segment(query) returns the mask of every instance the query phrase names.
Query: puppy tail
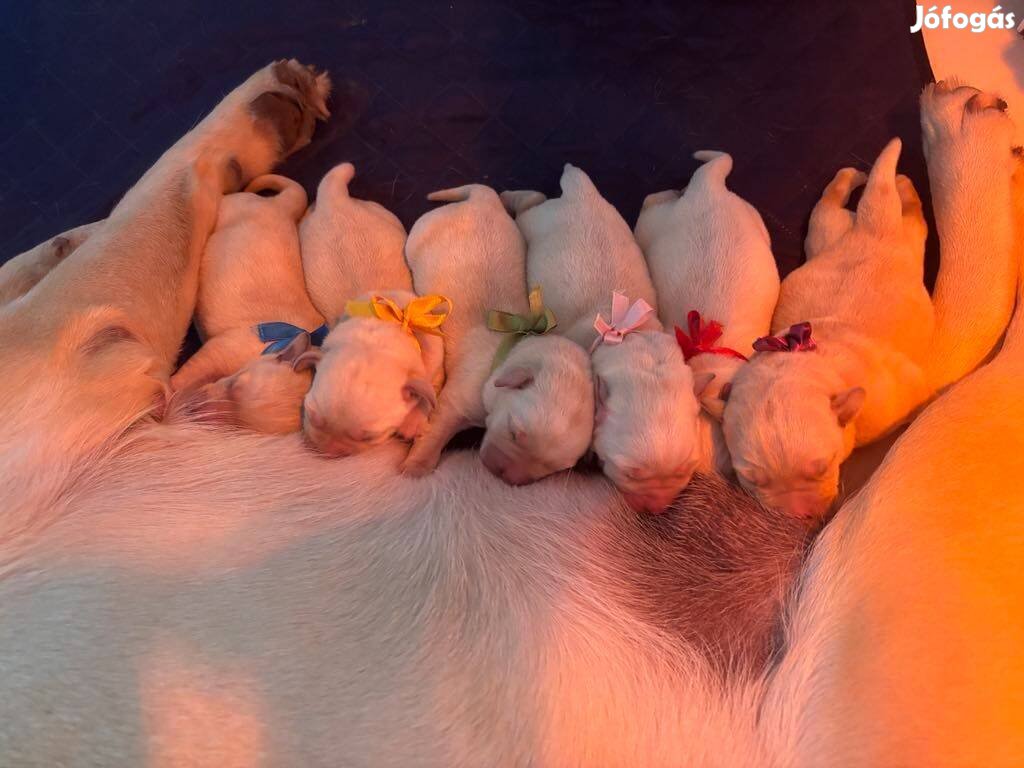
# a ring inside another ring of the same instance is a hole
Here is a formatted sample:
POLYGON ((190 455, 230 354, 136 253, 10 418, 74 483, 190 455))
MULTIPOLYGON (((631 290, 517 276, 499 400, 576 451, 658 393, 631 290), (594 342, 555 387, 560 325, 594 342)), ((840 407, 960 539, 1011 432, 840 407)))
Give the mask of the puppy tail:
POLYGON ((489 187, 479 184, 470 184, 459 187, 436 191, 427 195, 427 199, 434 202, 449 202, 482 201, 487 198, 493 198, 493 201, 501 205, 496 192, 489 187))
POLYGON ((500 193, 500 198, 507 212, 515 218, 532 208, 545 202, 547 198, 544 194, 538 191, 526 190, 507 190, 500 193))
POLYGON ((673 203, 681 197, 682 192, 680 190, 669 189, 660 192, 652 193, 646 196, 642 204, 642 210, 666 203, 673 203))
POLYGON ((317 190, 317 201, 326 200, 336 197, 349 198, 349 185, 355 174, 354 164, 347 162, 343 162, 330 170, 322 179, 317 190))
POLYGON ((733 167, 733 159, 728 153, 710 150, 695 151, 693 157, 704 164, 693 173, 689 186, 706 189, 716 187, 724 189, 726 185, 726 179, 729 175, 733 167))
POLYGON ((599 194, 595 186, 589 176, 579 168, 566 162, 560 181, 560 187, 562 191, 563 197, 573 196, 578 197, 589 195, 599 196, 599 194))
POLYGON ((878 231, 894 229, 899 225, 902 219, 902 207, 896 183, 896 171, 902 145, 900 138, 893 138, 881 152, 870 172, 860 201, 857 208, 857 223, 865 227, 878 231))
POLYGON ((282 207, 294 221, 298 221, 306 210, 308 201, 307 195, 303 187, 296 182, 283 176, 275 174, 265 174, 252 180, 245 189, 246 192, 257 194, 265 192, 274 194, 264 196, 273 198, 274 204, 282 207))

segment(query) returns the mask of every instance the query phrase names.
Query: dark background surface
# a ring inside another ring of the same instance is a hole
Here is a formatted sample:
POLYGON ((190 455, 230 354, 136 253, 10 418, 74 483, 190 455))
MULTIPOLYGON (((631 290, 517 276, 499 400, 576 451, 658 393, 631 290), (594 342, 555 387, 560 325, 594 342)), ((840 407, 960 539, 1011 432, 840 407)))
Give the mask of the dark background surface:
MULTIPOLYGON (((825 183, 843 165, 867 166, 889 137, 899 134, 906 143, 901 167, 927 196, 916 96, 930 76, 920 36, 909 33, 914 3, 891 0, 821 3, 709 0, 705 2, 350 2, 343 0, 132 2, 0 1, 0 261, 68 228, 103 216, 158 155, 250 72, 275 58, 292 56, 330 70, 336 84, 332 121, 283 169, 313 191, 323 172, 344 159, 356 163, 355 194, 377 200, 398 213, 408 227, 427 207, 426 192, 473 180, 501 188, 537 188, 555 195, 561 167, 567 160, 583 168, 632 225, 646 193, 683 185, 696 165, 689 155, 697 149, 727 149, 737 160, 730 185, 763 212, 783 272, 800 263, 807 215, 825 183)), ((935 236, 929 238, 930 270, 934 269, 935 236)))

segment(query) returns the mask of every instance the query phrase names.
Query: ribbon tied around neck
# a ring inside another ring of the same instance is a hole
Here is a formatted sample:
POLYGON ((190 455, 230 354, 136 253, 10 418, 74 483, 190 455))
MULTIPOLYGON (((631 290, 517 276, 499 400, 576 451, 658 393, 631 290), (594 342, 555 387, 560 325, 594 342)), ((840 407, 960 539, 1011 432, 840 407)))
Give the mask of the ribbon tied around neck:
POLYGON ((525 314, 517 314, 496 310, 489 310, 487 314, 487 326, 490 330, 507 335, 496 350, 491 368, 492 372, 502 365, 516 344, 529 335, 544 335, 556 327, 557 320, 553 312, 544 306, 542 288, 538 285, 529 293, 529 311, 525 314))
POLYGON ((403 330, 415 337, 415 333, 420 332, 437 336, 443 336, 440 327, 452 311, 452 301, 446 297, 438 294, 433 294, 414 298, 403 308, 394 301, 382 295, 374 294, 367 300, 354 300, 346 302, 345 311, 348 316, 374 318, 399 324, 403 330))
POLYGON ((683 353, 684 361, 689 361, 692 357, 702 354, 717 354, 736 358, 744 361, 748 358, 736 350, 726 347, 718 347, 714 345, 723 334, 723 326, 717 321, 705 322, 699 312, 692 309, 687 315, 688 334, 676 325, 675 330, 676 340, 683 353))
POLYGON ((308 331, 304 329, 286 322, 267 322, 258 324, 256 328, 259 339, 263 342, 269 342, 262 352, 261 355, 273 354, 281 351, 286 348, 291 341, 300 334, 309 334, 311 346, 321 346, 328 332, 328 328, 325 324, 312 331, 308 331))
POLYGON ((786 333, 778 336, 768 336, 759 338, 753 342, 753 350, 760 352, 790 352, 813 351, 817 346, 811 335, 812 331, 810 322, 802 322, 791 326, 786 333))
POLYGON ((612 308, 610 321, 606 321, 599 312, 594 323, 594 328, 599 334, 591 346, 590 350, 591 354, 602 344, 616 345, 621 343, 626 335, 636 331, 654 314, 655 310, 651 305, 641 298, 630 304, 626 295, 619 291, 614 291, 612 297, 612 308))

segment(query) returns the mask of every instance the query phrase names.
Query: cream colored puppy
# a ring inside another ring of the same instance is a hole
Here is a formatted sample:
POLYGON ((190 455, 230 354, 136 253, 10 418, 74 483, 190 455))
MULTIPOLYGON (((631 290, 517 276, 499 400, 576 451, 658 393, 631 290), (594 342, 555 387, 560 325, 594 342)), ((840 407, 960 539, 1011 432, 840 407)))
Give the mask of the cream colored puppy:
POLYGON ((321 349, 308 350, 295 364, 299 370, 316 365, 316 375, 304 402, 303 431, 308 440, 322 453, 332 456, 351 455, 384 443, 393 438, 412 440, 421 432, 428 416, 437 405, 436 395, 444 381, 444 344, 441 337, 403 321, 405 314, 422 301, 410 291, 393 290, 364 294, 349 306, 368 307, 373 301, 384 316, 343 314, 328 335, 321 349))
MULTIPOLYGON (((263 354, 282 351, 294 336, 314 331, 316 344, 326 332, 322 317, 309 300, 302 275, 297 224, 306 207, 306 194, 298 183, 277 175, 264 175, 251 182, 246 191, 225 197, 220 206, 216 228, 208 242, 201 263, 195 322, 205 344, 170 380, 176 390, 206 385, 232 375, 263 354), (268 198, 257 193, 264 191, 274 193, 268 198)), ((266 379, 253 387, 261 401, 280 398, 282 407, 299 413, 309 374, 294 370, 292 380, 275 365, 250 367, 244 377, 266 379)))
POLYGON ((685 360, 695 375, 714 375, 701 397, 702 471, 713 469, 731 474, 731 465, 719 424, 724 406, 719 394, 749 357, 752 341, 768 334, 779 294, 780 281, 767 230, 757 210, 725 186, 732 167, 732 157, 722 152, 702 151, 693 155, 703 163, 682 193, 671 190, 647 196, 635 228, 636 239, 643 250, 659 300, 659 317, 666 327, 675 329, 685 360))
MULTIPOLYGON (((593 447, 607 474, 635 509, 652 512, 663 512, 688 482, 699 460, 697 425, 699 406, 695 395, 707 382, 696 383, 673 338, 662 332, 662 326, 653 312, 642 314, 634 328, 629 322, 630 301, 656 305, 655 294, 642 254, 627 224, 580 169, 567 164, 560 182, 563 196, 534 205, 535 198, 524 192, 505 198, 510 207, 527 200, 526 209, 516 218, 529 246, 528 275, 529 285, 543 285, 547 303, 559 319, 559 331, 591 354, 595 391, 593 447), (594 329, 598 318, 614 326, 631 325, 600 334, 594 329), (618 312, 613 305, 613 292, 621 291, 627 312, 618 312)), ((572 399, 583 402, 584 393, 574 389, 572 399)))
POLYGON ((0 306, 21 297, 47 276, 50 270, 77 249, 102 222, 95 222, 71 229, 36 246, 12 258, 0 266, 0 306))
POLYGON ((486 327, 487 311, 493 309, 519 314, 529 310, 525 277, 525 245, 521 233, 504 208, 497 194, 487 186, 475 184, 429 194, 428 199, 449 203, 423 215, 410 231, 406 252, 416 291, 422 294, 442 294, 450 298, 454 309, 444 326, 446 382, 426 430, 415 441, 403 464, 403 472, 417 477, 435 469, 445 445, 458 432, 468 427, 485 425, 486 415, 482 392, 502 337, 486 327))
POLYGON ((316 366, 316 376, 304 403, 303 431, 310 442, 323 453, 333 456, 350 455, 383 443, 394 437, 410 440, 417 436, 436 402, 436 393, 443 383, 443 342, 437 336, 376 317, 350 317, 345 308, 352 299, 367 303, 374 295, 396 303, 402 313, 414 298, 411 275, 404 258, 405 230, 398 218, 377 203, 350 197, 348 186, 356 171, 351 163, 342 163, 325 175, 318 188, 317 199, 300 224, 303 268, 310 296, 332 327, 321 349, 310 350, 301 357, 298 367, 316 366))
POLYGON ((313 304, 332 326, 344 312, 346 302, 363 293, 374 290, 412 291, 412 280, 404 259, 406 232, 398 218, 378 203, 351 197, 348 187, 355 174, 354 165, 346 162, 336 166, 324 176, 318 187, 316 199, 299 225, 303 268, 308 292, 313 304))
POLYGON ((933 306, 922 279, 926 228, 919 199, 909 179, 895 174, 901 143, 895 138, 885 147, 868 176, 848 167, 839 171, 812 212, 806 244, 807 263, 784 279, 772 327, 784 336, 755 343, 758 353, 737 372, 724 411, 724 434, 740 483, 765 503, 799 516, 821 516, 838 494, 839 467, 855 447, 879 439, 908 418, 933 392, 925 371, 934 324, 933 306), (856 214, 844 208, 854 187, 866 184, 856 214))
POLYGON ((196 400, 191 409, 215 421, 222 421, 235 426, 267 434, 286 434, 298 432, 302 426, 301 402, 312 382, 312 373, 306 369, 296 370, 295 362, 310 346, 310 334, 302 333, 297 335, 279 352, 263 355, 248 362, 237 372, 194 390, 196 400))

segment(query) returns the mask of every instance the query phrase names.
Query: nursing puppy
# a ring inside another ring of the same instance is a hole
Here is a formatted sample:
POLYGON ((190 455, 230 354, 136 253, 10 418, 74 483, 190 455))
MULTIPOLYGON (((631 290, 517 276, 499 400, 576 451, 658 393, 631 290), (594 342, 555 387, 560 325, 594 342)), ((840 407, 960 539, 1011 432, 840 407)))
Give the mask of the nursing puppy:
POLYGON ((395 309, 390 314, 342 315, 325 340, 321 349, 312 349, 297 359, 296 368, 317 367, 313 383, 304 401, 303 433, 315 448, 328 456, 347 456, 379 445, 393 438, 412 440, 422 431, 428 416, 437 405, 437 394, 444 381, 444 343, 439 336, 404 322, 393 313, 407 313, 421 300, 409 291, 380 291, 356 297, 353 304, 380 307, 386 303, 395 309))
MULTIPOLYGON (((591 354, 595 389, 595 408, 592 446, 608 475, 636 510, 661 513, 688 482, 701 456, 696 435, 699 406, 695 395, 707 382, 706 378, 696 383, 673 338, 662 332, 662 325, 651 312, 614 344, 610 339, 618 333, 613 330, 605 343, 596 343, 603 338, 594 328, 598 315, 615 325, 614 291, 622 291, 627 302, 644 301, 654 307, 656 295, 641 253, 627 224, 613 207, 604 200, 584 172, 567 164, 560 182, 563 196, 532 206, 537 197, 521 192, 506 197, 509 206, 528 201, 517 220, 529 247, 527 274, 529 285, 543 285, 547 304, 559 319, 559 331, 591 354)), ((583 392, 575 391, 574 398, 583 399, 583 392)))
POLYGON ((822 516, 838 493, 839 467, 855 447, 878 439, 900 424, 933 393, 925 371, 935 318, 931 301, 923 282, 924 243, 927 232, 919 199, 909 179, 895 174, 901 143, 894 138, 881 153, 868 177, 850 167, 839 171, 812 212, 806 244, 807 263, 784 279, 772 327, 785 336, 756 342, 757 354, 737 372, 724 411, 723 429, 739 482, 763 502, 799 516, 822 516), (866 184, 855 214, 844 207, 853 189, 866 184))
POLYGON ((700 151, 693 156, 704 162, 683 192, 671 190, 647 196, 635 228, 636 239, 644 253, 658 297, 659 317, 667 328, 675 328, 686 361, 695 376, 714 375, 701 396, 702 472, 715 468, 724 473, 731 473, 731 464, 720 427, 723 405, 719 392, 730 383, 749 354, 753 340, 768 334, 779 293, 779 278, 767 230, 757 210, 725 186, 732 167, 732 157, 722 152, 700 151))
POLYGON ((427 199, 449 203, 423 215, 412 227, 405 252, 418 294, 443 294, 452 300, 452 312, 444 327, 446 382, 426 430, 415 440, 402 466, 403 472, 417 477, 434 470, 445 446, 456 433, 468 427, 485 425, 486 415, 482 392, 502 336, 488 329, 485 322, 488 309, 524 314, 529 308, 525 284, 525 245, 521 234, 493 189, 477 184, 431 193, 427 199))
POLYGON ((287 434, 300 431, 302 424, 301 402, 309 389, 313 373, 305 367, 296 367, 296 360, 309 349, 311 341, 309 333, 298 334, 279 352, 260 356, 248 362, 238 372, 198 388, 193 409, 209 420, 226 423, 266 434, 287 434))
POLYGON ((411 275, 404 259, 405 231, 398 219, 379 204, 350 197, 348 186, 356 171, 351 163, 342 163, 325 175, 318 188, 317 199, 299 225, 303 268, 310 297, 332 327, 320 350, 311 349, 301 357, 296 367, 316 366, 316 376, 304 402, 303 432, 312 445, 326 455, 343 456, 366 450, 396 437, 410 441, 419 433, 436 401, 436 394, 443 382, 443 343, 437 336, 376 317, 353 317, 346 313, 346 303, 355 300, 364 304, 376 295, 394 303, 403 312, 414 299, 411 275))
MULTIPOLYGON (((296 223, 306 208, 306 195, 300 184, 280 176, 267 175, 256 178, 243 192, 225 197, 220 206, 216 227, 207 244, 201 263, 195 322, 205 344, 170 380, 176 391, 204 385, 234 374, 266 352, 278 352, 296 335, 317 330, 323 325, 323 318, 311 304, 303 280, 296 223), (270 198, 257 194, 263 191, 274 193, 270 198), (281 324, 274 329, 265 324, 281 324)), ((245 379, 262 379, 253 391, 259 391, 261 400, 281 399, 281 406, 298 414, 310 375, 299 370, 289 374, 277 366, 258 365, 247 369, 245 379)))
POLYGON ((303 268, 308 294, 314 306, 332 325, 343 312, 347 301, 369 291, 378 290, 412 291, 412 280, 403 255, 406 238, 405 229, 397 217, 378 203, 351 197, 348 187, 355 174, 354 165, 346 162, 336 166, 324 176, 318 187, 316 199, 303 218, 299 227, 303 268))
POLYGON ((12 258, 0 266, 0 306, 21 297, 47 276, 50 270, 77 249, 102 222, 96 222, 71 229, 12 258))

